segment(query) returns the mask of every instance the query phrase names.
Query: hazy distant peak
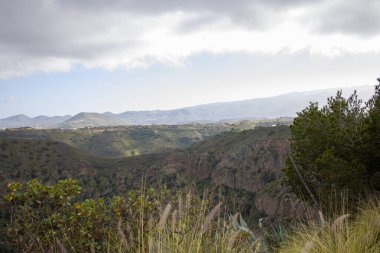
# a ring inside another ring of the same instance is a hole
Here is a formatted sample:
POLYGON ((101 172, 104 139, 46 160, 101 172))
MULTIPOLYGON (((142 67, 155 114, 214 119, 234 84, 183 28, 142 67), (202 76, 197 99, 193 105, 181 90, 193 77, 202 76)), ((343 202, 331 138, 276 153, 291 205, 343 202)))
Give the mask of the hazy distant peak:
POLYGON ((107 126, 122 125, 126 125, 126 120, 115 117, 115 116, 97 113, 91 112, 82 112, 68 119, 61 124, 60 123, 59 127, 68 128, 77 128, 88 127, 107 126))
POLYGON ((17 115, 11 116, 7 118, 3 119, 5 120, 14 121, 20 121, 27 120, 31 119, 31 118, 23 114, 19 114, 17 115))
POLYGON ((326 103, 328 97, 335 96, 337 90, 343 90, 343 96, 347 97, 357 90, 359 97, 365 101, 369 99, 374 93, 374 86, 355 86, 353 87, 326 89, 289 93, 271 97, 259 98, 238 101, 213 103, 171 110, 133 111, 128 111, 118 114, 114 114, 111 112, 100 113, 92 112, 82 112, 77 114, 72 117, 68 116, 62 116, 48 117, 43 115, 32 118, 22 114, 13 116, 0 121, 0 128, 30 126, 37 127, 79 128, 89 126, 110 126, 131 124, 135 125, 140 124, 182 124, 198 122, 211 122, 228 121, 286 117, 293 117, 311 102, 317 102, 322 105, 326 103))

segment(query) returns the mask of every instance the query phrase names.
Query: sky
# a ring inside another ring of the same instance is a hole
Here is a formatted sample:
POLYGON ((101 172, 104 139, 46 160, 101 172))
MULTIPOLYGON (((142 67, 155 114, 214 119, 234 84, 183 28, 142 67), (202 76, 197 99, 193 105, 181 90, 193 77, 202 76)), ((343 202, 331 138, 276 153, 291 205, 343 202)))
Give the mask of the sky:
POLYGON ((73 115, 80 112, 123 112, 129 110, 171 109, 214 102, 231 101, 270 96, 297 91, 360 85, 375 85, 380 73, 380 0, 374 0, 233 0, 122 0, 1 0, 0 5, 0 118, 18 114, 25 114, 29 116, 46 115, 73 115))

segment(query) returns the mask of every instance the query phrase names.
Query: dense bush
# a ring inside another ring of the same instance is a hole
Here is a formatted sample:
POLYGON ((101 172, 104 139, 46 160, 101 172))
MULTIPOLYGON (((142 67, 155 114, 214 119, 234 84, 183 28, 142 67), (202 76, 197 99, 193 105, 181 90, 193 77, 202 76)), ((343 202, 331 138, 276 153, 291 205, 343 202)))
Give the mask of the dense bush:
POLYGON ((130 220, 138 220, 138 214, 143 213, 150 213, 154 206, 153 200, 154 192, 150 190, 145 192, 144 195, 137 195, 135 191, 131 191, 127 198, 114 197, 107 202, 103 198, 93 199, 89 199, 79 202, 74 200, 80 192, 80 188, 77 181, 69 179, 58 181, 57 185, 47 186, 40 183, 36 180, 32 180, 27 183, 22 184, 18 183, 10 183, 8 186, 9 193, 5 196, 11 211, 11 223, 8 229, 9 242, 21 251, 34 252, 38 252, 42 249, 49 250, 57 249, 62 246, 70 248, 75 252, 89 252, 89 250, 98 250, 101 252, 112 249, 119 237, 116 228, 119 219, 130 220), (125 206, 134 208, 135 212, 130 215, 122 207, 125 206))
POLYGON ((125 197, 116 197, 106 200, 100 198, 81 201, 75 200, 81 189, 76 180, 67 179, 50 186, 41 184, 36 180, 32 180, 27 183, 9 183, 8 188, 8 194, 4 197, 11 213, 11 220, 8 228, 9 244, 17 252, 188 252, 257 252, 264 248, 263 241, 252 233, 243 219, 237 215, 229 217, 221 215, 222 207, 222 201, 212 207, 210 198, 206 196, 200 198, 190 192, 184 195, 179 194, 169 202, 166 187, 158 191, 151 189, 145 189, 130 191, 125 197))
POLYGON ((356 92, 347 99, 342 96, 342 92, 338 91, 337 95, 328 99, 327 105, 320 108, 317 103, 312 103, 296 117, 291 128, 291 150, 285 171, 287 181, 297 193, 301 193, 304 198, 309 199, 313 196, 323 207, 331 201, 330 196, 332 192, 340 192, 345 191, 350 200, 355 202, 364 191, 380 188, 380 84, 375 89, 375 94, 365 105, 358 98, 356 92))

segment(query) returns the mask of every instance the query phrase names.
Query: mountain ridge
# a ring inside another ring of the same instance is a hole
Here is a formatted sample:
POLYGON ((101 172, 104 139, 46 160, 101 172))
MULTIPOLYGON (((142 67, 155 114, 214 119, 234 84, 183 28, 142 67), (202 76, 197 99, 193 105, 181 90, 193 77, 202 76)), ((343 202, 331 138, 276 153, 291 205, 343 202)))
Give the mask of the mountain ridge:
POLYGON ((67 116, 56 116, 50 117, 42 115, 32 118, 22 114, 12 116, 4 119, 0 119, 0 128, 25 127, 50 128, 80 128, 90 126, 140 125, 159 124, 167 124, 206 123, 241 120, 270 119, 281 117, 294 117, 296 113, 306 107, 310 101, 317 102, 323 105, 326 101, 326 97, 334 96, 337 90, 342 90, 345 97, 351 94, 356 89, 360 98, 367 100, 373 93, 373 86, 368 85, 349 87, 313 90, 309 91, 293 92, 275 96, 234 101, 205 104, 169 110, 155 110, 127 111, 120 113, 113 113, 108 111, 103 113, 97 113, 81 112, 71 117, 67 116))

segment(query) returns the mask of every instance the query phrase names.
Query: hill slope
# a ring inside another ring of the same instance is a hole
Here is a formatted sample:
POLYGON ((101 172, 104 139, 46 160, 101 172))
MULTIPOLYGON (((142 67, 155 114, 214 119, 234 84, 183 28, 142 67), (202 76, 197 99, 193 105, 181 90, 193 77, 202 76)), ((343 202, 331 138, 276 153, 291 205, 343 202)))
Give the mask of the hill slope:
MULTIPOLYGON (((161 152, 178 148, 184 148, 220 133, 234 129, 251 129, 259 124, 272 124, 276 122, 260 122, 244 121, 244 122, 209 124, 199 124, 177 125, 172 126, 168 125, 136 126, 100 127, 95 128, 73 129, 13 129, 4 131, 0 131, 0 137, 44 140, 57 141, 65 143, 78 149, 94 155, 109 157, 119 157, 161 152)), ((279 122, 287 122, 283 120, 279 122)))
MULTIPOLYGON (((191 184, 206 188, 221 187, 225 195, 231 197, 232 205, 246 213, 251 218, 257 215, 258 209, 266 213, 266 207, 270 206, 273 215, 280 217, 293 214, 290 211, 300 209, 299 205, 284 209, 277 208, 273 211, 273 206, 284 205, 283 199, 273 202, 269 201, 271 196, 266 195, 266 202, 257 202, 257 206, 254 206, 256 194, 260 194, 267 184, 281 177, 281 169, 284 165, 285 159, 289 149, 289 128, 284 126, 222 133, 188 149, 123 158, 108 158, 92 156, 60 142, 44 140, 0 138, 0 179, 1 189, 5 189, 4 185, 13 180, 24 181, 33 178, 38 178, 45 182, 54 182, 59 179, 70 177, 78 179, 83 187, 83 196, 110 196, 114 194, 122 194, 131 189, 139 188, 143 177, 152 185, 165 184, 172 188, 176 188, 191 184)), ((283 188, 278 189, 284 194, 283 188)))
POLYGON ((96 113, 85 113, 83 112, 76 115, 57 125, 57 127, 64 128, 77 128, 90 127, 107 126, 124 125, 128 124, 126 120, 111 116, 112 115, 107 115, 96 113))

